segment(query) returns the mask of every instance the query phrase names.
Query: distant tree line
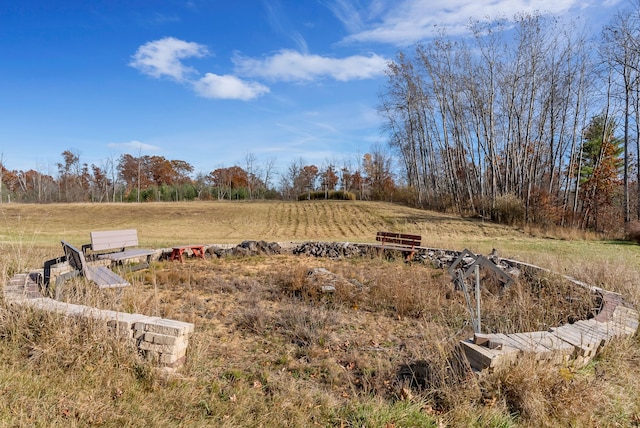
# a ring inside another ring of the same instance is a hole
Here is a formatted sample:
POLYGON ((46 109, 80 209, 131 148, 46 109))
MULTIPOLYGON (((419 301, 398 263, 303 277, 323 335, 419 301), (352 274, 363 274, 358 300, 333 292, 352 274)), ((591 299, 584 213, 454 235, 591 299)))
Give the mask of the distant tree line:
POLYGON ((308 199, 358 199, 393 200, 396 184, 393 178, 391 157, 378 148, 371 154, 366 154, 355 168, 348 163, 340 167, 329 162, 321 166, 307 164, 301 159, 290 164, 286 171, 276 174, 273 160, 260 165, 253 154, 247 154, 241 166, 220 167, 208 173, 195 173, 192 165, 182 160, 172 160, 157 156, 123 154, 116 159, 108 159, 99 165, 83 163, 78 152, 70 149, 61 153, 62 161, 56 164, 57 170, 54 174, 34 170, 22 171, 6 169, 0 158, 0 202, 31 202, 40 203, 63 202, 137 202, 203 200, 308 199), (279 175, 279 182, 275 183, 275 176, 279 175))
POLYGON ((400 51, 387 70, 388 81, 380 95, 379 111, 384 118, 384 129, 394 153, 400 161, 403 180, 411 191, 414 205, 516 222, 580 227, 602 231, 619 230, 623 224, 640 217, 640 171, 637 160, 640 152, 640 8, 616 14, 597 40, 588 40, 578 28, 552 17, 536 14, 519 14, 512 20, 501 19, 470 23, 468 38, 452 37, 444 33, 427 43, 417 45, 410 51, 400 51))

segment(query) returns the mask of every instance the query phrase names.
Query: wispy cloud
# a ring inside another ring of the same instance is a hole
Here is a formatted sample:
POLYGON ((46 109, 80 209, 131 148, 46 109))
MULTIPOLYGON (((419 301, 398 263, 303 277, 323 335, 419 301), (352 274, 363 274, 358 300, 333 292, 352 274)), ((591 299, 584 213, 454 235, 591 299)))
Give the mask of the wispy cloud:
POLYGON ((365 10, 357 0, 330 0, 326 5, 351 34, 344 39, 345 42, 377 42, 403 46, 432 37, 444 29, 452 36, 466 32, 469 19, 483 20, 501 17, 512 18, 515 14, 523 12, 535 12, 557 14, 562 14, 572 11, 577 11, 590 7, 604 7, 598 2, 586 2, 582 0, 410 0, 378 0, 371 2, 365 10))
POLYGON ((364 27, 363 21, 360 15, 361 12, 357 6, 356 2, 349 0, 326 0, 320 2, 325 5, 344 26, 350 33, 356 33, 362 31, 364 27))
POLYGON ((204 77, 192 83, 197 94, 205 98, 251 100, 269 92, 269 88, 257 82, 244 81, 232 75, 218 75, 211 73, 207 73, 204 77))
POLYGON ((306 53, 309 50, 305 39, 300 33, 292 29, 290 22, 283 11, 280 2, 272 0, 263 1, 263 4, 267 13, 267 21, 273 30, 282 34, 293 41, 297 48, 301 51, 306 53))
POLYGON ((172 23, 176 23, 181 21, 180 17, 173 15, 167 15, 157 12, 153 14, 152 14, 149 19, 150 19, 152 23, 161 25, 163 24, 172 23))
POLYGON ((139 47, 133 56, 129 65, 137 69, 143 73, 156 78, 165 77, 169 77, 174 79, 179 82, 185 81, 189 76, 197 73, 194 69, 183 64, 182 60, 195 57, 196 58, 203 57, 209 54, 208 49, 203 45, 192 42, 188 42, 171 37, 161 39, 149 42, 139 47))
POLYGON ((265 78, 274 81, 309 81, 321 78, 332 78, 340 81, 344 81, 373 78, 382 74, 388 62, 384 57, 374 54, 368 56, 356 55, 339 59, 315 55, 303 54, 290 50, 283 50, 265 59, 257 59, 245 57, 238 55, 233 59, 238 74, 248 76, 265 78))
POLYGON ((126 151, 141 152, 159 152, 163 149, 154 145, 146 144, 136 140, 131 141, 122 143, 109 143, 108 146, 109 148, 114 149, 126 151))

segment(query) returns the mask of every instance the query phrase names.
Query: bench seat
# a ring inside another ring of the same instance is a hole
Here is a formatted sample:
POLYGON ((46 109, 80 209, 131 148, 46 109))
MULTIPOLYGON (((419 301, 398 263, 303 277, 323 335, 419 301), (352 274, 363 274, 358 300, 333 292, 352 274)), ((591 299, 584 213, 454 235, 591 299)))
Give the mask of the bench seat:
POLYGON ((137 249, 125 249, 124 251, 105 253, 101 253, 97 255, 98 259, 106 259, 110 260, 114 262, 122 262, 126 260, 145 257, 148 257, 154 254, 155 250, 137 249))
POLYGON ((130 285, 130 283, 105 266, 97 266, 88 264, 84 256, 84 253, 69 243, 62 241, 63 250, 70 265, 77 273, 83 276, 88 280, 93 282, 100 288, 110 288, 125 287, 130 285))
POLYGON ((84 273, 86 278, 94 282, 100 289, 107 288, 116 288, 129 286, 130 283, 108 268, 104 266, 87 266, 84 273))

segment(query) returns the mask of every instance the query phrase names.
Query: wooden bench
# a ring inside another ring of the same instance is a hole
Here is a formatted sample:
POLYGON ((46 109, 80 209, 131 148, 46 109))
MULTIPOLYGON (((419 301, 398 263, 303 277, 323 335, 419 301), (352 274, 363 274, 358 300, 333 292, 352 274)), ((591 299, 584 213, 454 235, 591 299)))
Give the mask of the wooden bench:
POLYGON ((141 268, 145 268, 149 266, 149 260, 154 251, 146 249, 130 248, 138 246, 138 238, 136 229, 128 229, 124 230, 96 231, 90 233, 91 243, 83 246, 83 253, 87 255, 89 249, 93 253, 89 256, 99 259, 109 259, 113 263, 122 263, 127 260, 147 258, 147 259, 136 267, 141 268))
POLYGON ((419 247, 421 243, 421 235, 404 234, 400 233, 379 231, 376 235, 376 240, 382 243, 379 248, 383 250, 386 249, 397 250, 402 251, 406 261, 412 260, 415 253, 415 247, 419 247))
MULTIPOLYGON (((85 258, 84 253, 65 241, 61 241, 68 264, 75 270, 68 275, 59 277, 64 280, 73 276, 82 275, 88 280, 94 282, 100 289, 107 288, 112 288, 125 287, 131 284, 106 266, 96 266, 88 264, 85 258)), ((56 288, 58 288, 58 281, 56 281, 56 288)), ((57 295, 60 292, 56 290, 57 295)))

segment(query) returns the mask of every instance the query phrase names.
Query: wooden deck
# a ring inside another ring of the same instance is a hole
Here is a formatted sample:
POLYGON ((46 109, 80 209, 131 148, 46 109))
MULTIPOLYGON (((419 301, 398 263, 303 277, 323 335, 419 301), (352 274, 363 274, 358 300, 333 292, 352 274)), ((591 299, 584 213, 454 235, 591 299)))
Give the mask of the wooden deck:
POLYGON ((513 363, 520 356, 524 354, 535 355, 536 360, 546 360, 560 363, 572 360, 574 365, 581 366, 589 362, 601 348, 617 338, 632 337, 639 327, 639 312, 626 305, 620 295, 599 289, 603 297, 603 306, 594 318, 551 328, 547 331, 505 334, 477 334, 471 339, 460 341, 472 369, 479 371, 513 363))

